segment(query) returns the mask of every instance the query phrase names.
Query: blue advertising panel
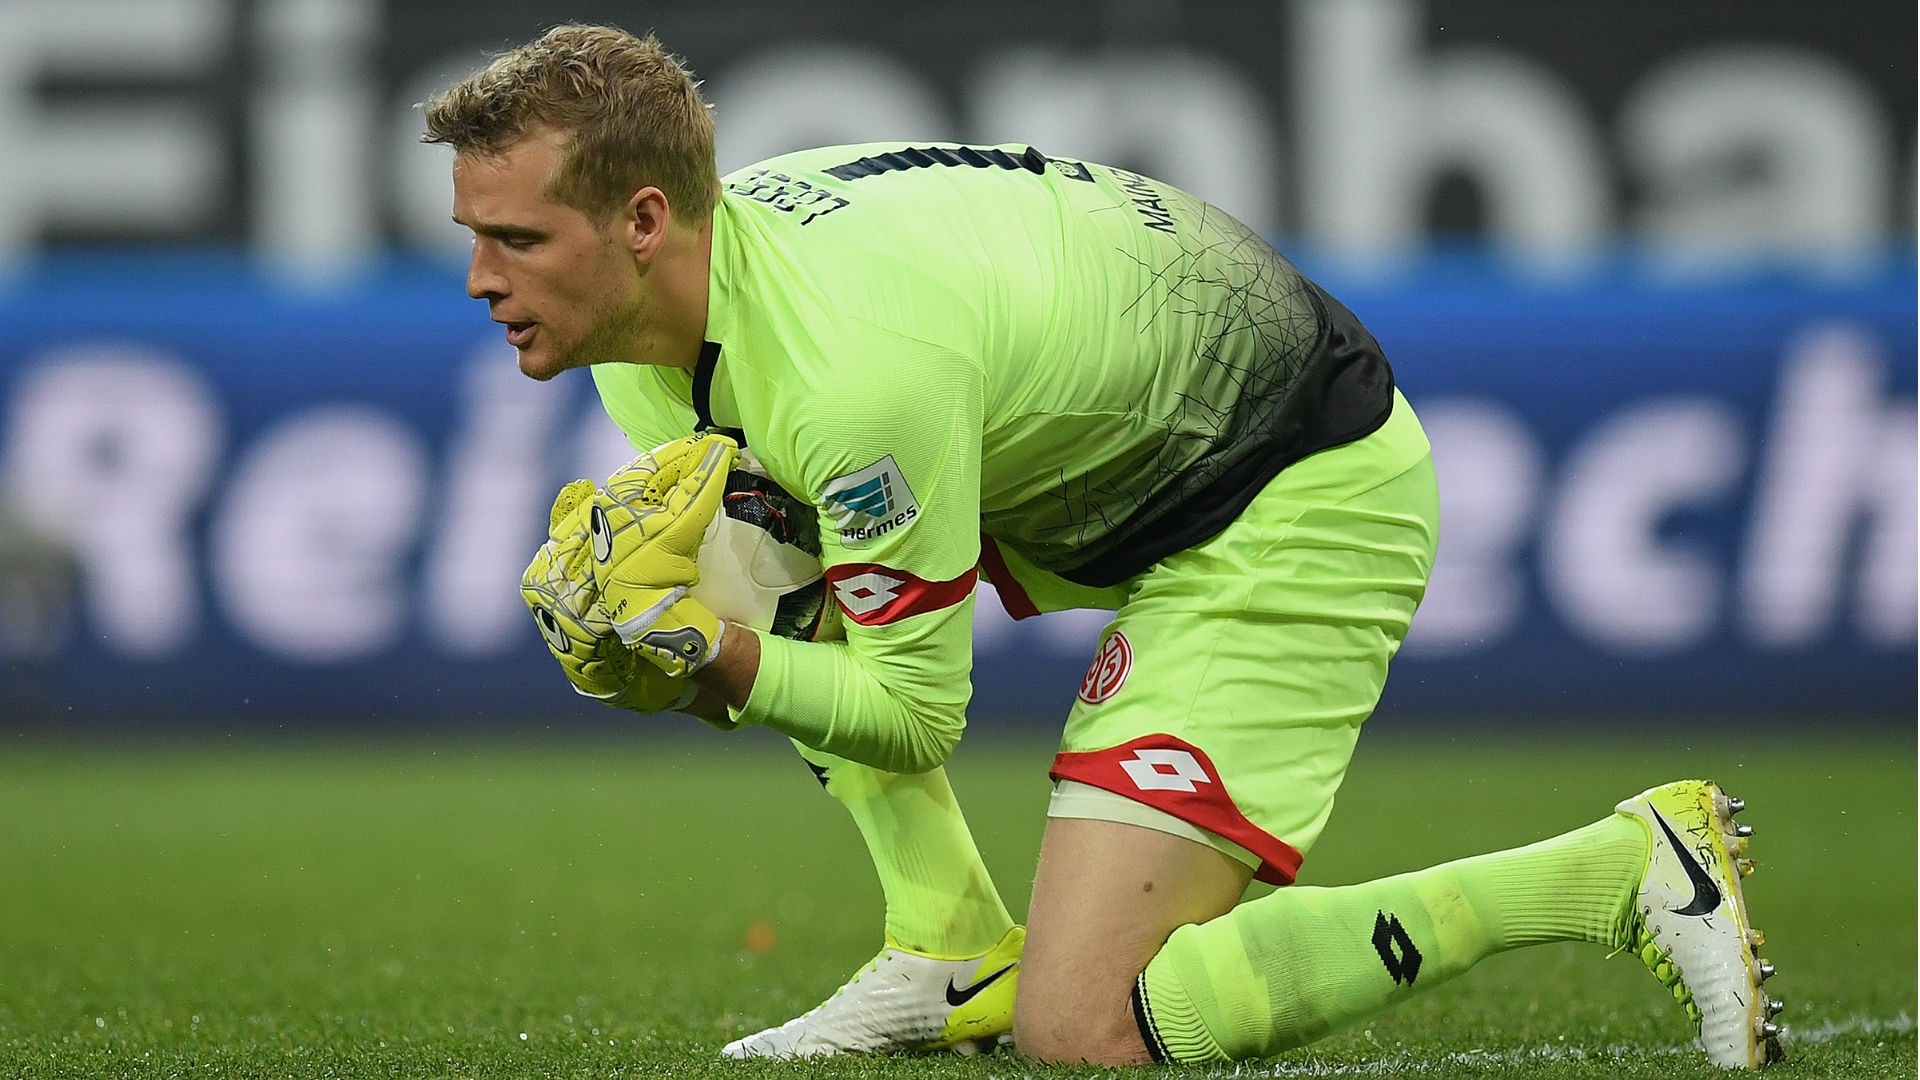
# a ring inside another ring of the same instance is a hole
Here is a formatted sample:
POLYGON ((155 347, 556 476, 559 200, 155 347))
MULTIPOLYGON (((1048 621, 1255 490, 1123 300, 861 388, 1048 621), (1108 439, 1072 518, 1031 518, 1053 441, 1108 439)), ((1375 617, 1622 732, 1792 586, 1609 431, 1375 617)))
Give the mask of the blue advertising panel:
MULTIPOLYGON (((0 669, 13 705, 80 722, 184 719, 287 727, 482 722, 594 716, 600 707, 573 697, 545 652, 516 592, 554 489, 572 476, 603 476, 630 454, 577 374, 541 385, 520 377, 495 327, 444 270, 395 268, 348 290, 304 295, 220 261, 154 260, 54 265, 0 295, 0 488, 11 524, 0 530, 0 669), (33 551, 63 551, 77 573, 66 602, 24 604, 33 551)), ((1398 661, 1384 708, 1406 713, 1495 714, 1545 722, 1603 711, 1911 716, 1915 693, 1915 279, 1905 262, 1868 280, 1769 280, 1672 288, 1601 277, 1582 285, 1526 286, 1436 272, 1404 286, 1333 287, 1378 335, 1431 435, 1443 486, 1442 550, 1429 598, 1398 661)), ((1062 714, 1098 641, 1099 613, 1064 613, 1016 623, 983 597, 977 634, 976 714, 1062 714)))

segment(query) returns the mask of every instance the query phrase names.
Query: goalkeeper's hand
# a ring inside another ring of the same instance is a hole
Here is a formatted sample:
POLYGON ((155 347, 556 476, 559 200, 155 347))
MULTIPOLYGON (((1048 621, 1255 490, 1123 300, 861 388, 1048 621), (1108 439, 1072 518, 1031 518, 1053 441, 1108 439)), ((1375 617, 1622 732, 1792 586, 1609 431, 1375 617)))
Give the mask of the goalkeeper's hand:
POLYGON ((604 492, 594 495, 589 513, 593 579, 613 630, 640 656, 671 676, 684 677, 706 665, 718 654, 724 625, 706 606, 687 597, 687 588, 698 581, 697 557, 704 534, 719 509, 738 447, 730 438, 710 434, 678 439, 640 456, 609 478, 604 492))
POLYGON ((562 489, 552 506, 548 539, 537 552, 522 578, 522 594, 546 643, 577 692, 610 705, 642 712, 680 710, 692 701, 696 688, 684 678, 675 678, 654 664, 643 662, 618 638, 600 605, 591 569, 588 511, 595 489, 590 480, 576 480, 562 489))

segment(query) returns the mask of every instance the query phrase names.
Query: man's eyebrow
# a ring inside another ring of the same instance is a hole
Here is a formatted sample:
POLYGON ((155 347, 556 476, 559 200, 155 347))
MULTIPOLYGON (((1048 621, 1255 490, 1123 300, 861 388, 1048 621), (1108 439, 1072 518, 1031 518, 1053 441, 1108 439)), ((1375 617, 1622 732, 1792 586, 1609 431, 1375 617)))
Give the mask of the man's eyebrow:
POLYGON ((471 229, 474 233, 492 238, 505 240, 528 239, 540 239, 545 237, 545 232, 530 227, 486 222, 462 222, 457 216, 452 219, 457 223, 471 229))

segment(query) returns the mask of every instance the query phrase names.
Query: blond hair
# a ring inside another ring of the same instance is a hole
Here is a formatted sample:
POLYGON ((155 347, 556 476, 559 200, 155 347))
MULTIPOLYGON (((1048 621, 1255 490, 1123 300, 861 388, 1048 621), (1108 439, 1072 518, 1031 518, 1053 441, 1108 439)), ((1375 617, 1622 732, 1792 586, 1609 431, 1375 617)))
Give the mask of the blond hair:
POLYGON ((424 142, 452 145, 457 153, 502 154, 541 127, 564 135, 567 144, 548 186, 549 195, 562 203, 596 216, 613 212, 644 186, 659 187, 675 210, 695 222, 708 221, 719 196, 712 116, 691 73, 651 35, 642 39, 613 27, 570 24, 556 26, 534 41, 497 57, 487 67, 426 102, 424 142))

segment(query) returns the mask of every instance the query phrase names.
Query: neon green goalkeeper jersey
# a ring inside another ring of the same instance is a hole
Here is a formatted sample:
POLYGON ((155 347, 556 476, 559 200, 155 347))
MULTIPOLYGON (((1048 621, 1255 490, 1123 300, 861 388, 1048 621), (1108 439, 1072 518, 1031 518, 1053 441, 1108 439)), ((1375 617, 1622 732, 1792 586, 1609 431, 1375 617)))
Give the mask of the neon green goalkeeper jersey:
POLYGON ((775 728, 818 748, 900 772, 937 766, 958 738, 970 689, 972 593, 981 566, 1016 610, 1113 603, 1117 586, 1158 559, 1218 533, 1285 464, 1376 430, 1392 408, 1392 375, 1376 344, 1354 317, 1232 217, 1168 185, 1118 168, 1044 155, 1031 147, 877 144, 816 149, 772 159, 729 176, 714 217, 706 350, 695 370, 601 364, 592 371, 609 414, 642 446, 686 433, 691 422, 739 432, 777 483, 818 506, 828 581, 848 632, 845 645, 764 639, 757 683, 738 719, 775 728))

